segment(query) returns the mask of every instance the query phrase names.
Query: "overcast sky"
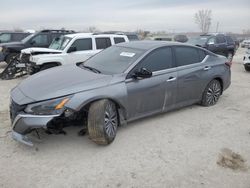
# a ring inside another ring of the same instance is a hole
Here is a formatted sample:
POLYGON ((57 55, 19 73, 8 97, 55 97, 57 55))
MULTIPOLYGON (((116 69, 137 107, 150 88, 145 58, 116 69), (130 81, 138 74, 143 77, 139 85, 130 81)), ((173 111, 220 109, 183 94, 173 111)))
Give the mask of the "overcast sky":
POLYGON ((154 31, 160 31, 164 30, 169 32, 173 31, 178 32, 199 31, 198 27, 194 22, 194 13, 201 9, 212 9, 212 25, 210 31, 214 33, 218 21, 219 23, 219 32, 242 32, 243 29, 250 29, 250 0, 162 0, 0 0, 0 29, 7 29, 20 28, 24 29, 59 28, 64 27, 68 29, 83 30, 91 26, 94 26, 101 30, 116 30, 133 31, 139 29, 154 31))

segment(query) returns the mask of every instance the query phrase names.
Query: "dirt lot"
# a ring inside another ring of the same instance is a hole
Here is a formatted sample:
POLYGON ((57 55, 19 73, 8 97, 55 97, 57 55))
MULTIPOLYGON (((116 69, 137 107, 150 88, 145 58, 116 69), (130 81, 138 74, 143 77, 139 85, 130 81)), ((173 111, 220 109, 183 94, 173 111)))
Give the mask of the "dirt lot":
MULTIPOLYGON (((203 187, 212 188, 250 188, 250 143, 250 73, 245 72, 241 63, 243 51, 241 48, 234 60, 232 68, 232 85, 224 94, 217 105, 208 108, 195 105, 179 110, 137 121, 120 128, 114 143, 106 147, 96 145, 89 140, 87 136, 81 137, 77 136, 78 128, 74 127, 66 129, 68 135, 43 135, 43 141, 36 143, 34 147, 27 147, 12 140, 7 132, 11 129, 8 112, 9 90, 22 80, 0 81, 0 187, 61 187, 169 187, 198 188, 203 187), (233 170, 229 168, 218 166, 217 161, 223 148, 227 148, 239 154, 246 160, 244 170, 233 170)), ((4 62, 0 66, 4 67, 4 62)))

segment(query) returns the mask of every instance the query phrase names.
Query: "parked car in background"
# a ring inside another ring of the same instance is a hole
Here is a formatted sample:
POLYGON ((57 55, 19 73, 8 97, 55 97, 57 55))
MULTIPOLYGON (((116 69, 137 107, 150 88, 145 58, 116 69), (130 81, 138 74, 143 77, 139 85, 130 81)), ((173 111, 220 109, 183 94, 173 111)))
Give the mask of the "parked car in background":
POLYGON ((6 43, 11 42, 20 41, 32 33, 26 32, 16 32, 12 31, 14 32, 0 32, 0 43, 6 43))
POLYGON ((217 54, 222 55, 228 58, 228 61, 231 62, 235 53, 236 50, 234 41, 233 40, 230 36, 222 34, 204 34, 206 35, 201 35, 197 37, 192 37, 186 42, 190 44, 191 44, 208 49, 208 50, 217 54))
POLYGON ((185 35, 180 34, 172 36, 168 35, 154 35, 146 38, 146 40, 151 40, 164 41, 168 41, 183 42, 187 42, 188 40, 187 36, 185 35))
POLYGON ((28 36, 21 41, 20 42, 16 42, 4 43, 0 44, 0 62, 3 61, 7 62, 5 63, 10 63, 11 59, 16 56, 20 54, 21 50, 26 48, 33 47, 42 47, 47 48, 53 40, 55 38, 65 34, 74 33, 74 31, 70 30, 43 30, 38 32, 37 32, 28 36))
POLYGON ((250 71, 250 48, 249 46, 243 58, 243 61, 244 67, 246 71, 250 71))
POLYGON ((187 36, 182 34, 179 34, 174 36, 174 41, 179 42, 180 42, 184 43, 188 41, 188 37, 187 36))
POLYGON ((129 32, 115 31, 108 31, 104 32, 100 32, 95 34, 111 34, 122 35, 126 35, 130 42, 131 41, 135 41, 140 40, 138 34, 134 32, 129 32))
POLYGON ((235 49, 237 50, 240 46, 240 39, 234 35, 227 35, 231 37, 235 44, 235 49))
POLYGON ((126 35, 104 34, 80 33, 65 35, 55 39, 48 48, 28 48, 21 51, 20 62, 25 64, 29 74, 33 74, 40 71, 53 67, 63 65, 71 64, 84 61, 104 49, 112 45, 117 44, 123 42, 128 42, 129 40, 126 35))
POLYGON ((91 140, 98 144, 105 145, 109 144, 115 139, 118 126, 127 122, 155 114, 164 112, 185 106, 197 103, 207 106, 215 105, 224 91, 229 87, 231 80, 230 65, 225 57, 220 56, 201 48, 181 43, 153 41, 135 41, 137 42, 119 43, 104 50, 82 63, 74 64, 67 66, 62 66, 51 69, 35 74, 23 81, 11 91, 11 97, 10 114, 13 128, 12 135, 14 139, 28 145, 33 145, 27 134, 36 129, 44 129, 48 132, 57 134, 63 132, 63 127, 78 122, 82 127, 87 129, 91 140))
POLYGON ((250 47, 250 39, 246 39, 242 41, 241 46, 242 48, 246 48, 250 47))

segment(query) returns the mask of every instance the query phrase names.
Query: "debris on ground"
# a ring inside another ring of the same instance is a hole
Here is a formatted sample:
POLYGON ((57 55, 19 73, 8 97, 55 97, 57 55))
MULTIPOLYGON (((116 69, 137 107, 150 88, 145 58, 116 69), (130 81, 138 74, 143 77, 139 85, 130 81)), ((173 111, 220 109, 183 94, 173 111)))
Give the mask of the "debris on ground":
POLYGON ((217 162, 218 165, 223 167, 232 169, 233 170, 237 170, 246 171, 248 169, 246 164, 246 160, 239 154, 234 152, 231 150, 227 148, 223 148, 220 153, 217 162))

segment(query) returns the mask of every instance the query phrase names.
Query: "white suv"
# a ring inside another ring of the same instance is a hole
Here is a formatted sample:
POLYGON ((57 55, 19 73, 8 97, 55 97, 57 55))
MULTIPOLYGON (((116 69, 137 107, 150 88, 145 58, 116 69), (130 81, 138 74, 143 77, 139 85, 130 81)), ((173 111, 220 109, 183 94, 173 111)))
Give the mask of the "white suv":
POLYGON ((62 36, 54 40, 48 48, 28 48, 21 51, 20 60, 21 63, 25 63, 28 73, 31 74, 56 66, 69 64, 74 63, 82 62, 104 49, 112 45, 123 42, 129 42, 127 35, 104 34, 82 33, 78 33, 76 34, 71 34, 62 36))

